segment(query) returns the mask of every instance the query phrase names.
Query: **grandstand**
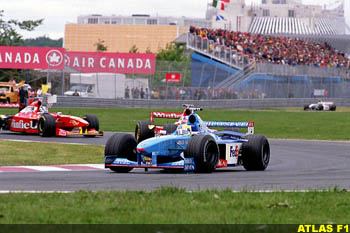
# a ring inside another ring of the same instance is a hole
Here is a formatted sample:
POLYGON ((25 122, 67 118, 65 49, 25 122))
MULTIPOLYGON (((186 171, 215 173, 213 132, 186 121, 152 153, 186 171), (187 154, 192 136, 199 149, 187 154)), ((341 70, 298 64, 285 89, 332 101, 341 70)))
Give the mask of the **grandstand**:
MULTIPOLYGON (((225 78, 221 77, 207 82, 216 88, 233 88, 237 91, 242 90, 246 91, 253 90, 265 93, 265 97, 282 98, 294 97, 309 98, 316 89, 325 89, 330 97, 349 97, 350 78, 349 71, 350 37, 345 33, 349 28, 346 24, 344 13, 344 0, 336 0, 331 6, 319 6, 303 5, 300 0, 261 0, 260 4, 248 6, 244 0, 229 0, 224 10, 208 8, 207 19, 212 19, 213 28, 191 28, 188 37, 187 46, 198 54, 194 58, 196 68, 200 67, 199 60, 204 61, 208 58, 237 70, 239 72, 228 72, 225 78), (224 20, 218 20, 217 14, 221 16, 224 20)), ((199 74, 200 69, 192 69, 192 79, 200 78, 201 82, 193 80, 192 84, 199 83, 203 86, 205 78, 199 74)), ((215 73, 222 73, 222 69, 215 65, 215 73)), ((201 63, 208 69, 212 64, 201 63)), ((207 69, 206 74, 210 73, 207 69)))

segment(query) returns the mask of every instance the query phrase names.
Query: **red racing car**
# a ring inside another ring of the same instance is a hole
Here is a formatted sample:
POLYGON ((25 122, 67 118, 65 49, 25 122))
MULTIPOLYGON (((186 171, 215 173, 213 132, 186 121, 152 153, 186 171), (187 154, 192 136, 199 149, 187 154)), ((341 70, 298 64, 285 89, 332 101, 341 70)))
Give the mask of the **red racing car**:
POLYGON ((59 136, 81 135, 89 137, 103 136, 103 132, 99 130, 99 123, 98 118, 94 115, 86 115, 82 118, 68 115, 63 115, 60 113, 49 113, 46 107, 42 105, 41 101, 35 101, 15 115, 0 115, 0 129, 9 130, 15 132, 19 132, 31 134, 37 134, 44 137, 59 136))

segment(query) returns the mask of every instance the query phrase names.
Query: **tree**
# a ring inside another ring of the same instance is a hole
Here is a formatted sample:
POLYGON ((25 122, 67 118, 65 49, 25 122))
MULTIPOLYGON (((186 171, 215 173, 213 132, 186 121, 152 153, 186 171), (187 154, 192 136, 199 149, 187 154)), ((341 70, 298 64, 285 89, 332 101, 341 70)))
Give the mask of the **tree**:
POLYGON ((190 60, 189 56, 187 56, 186 51, 185 45, 184 45, 180 43, 170 43, 172 44, 167 44, 165 49, 160 49, 157 55, 157 60, 168 61, 187 62, 191 61, 190 60))
POLYGON ((4 46, 19 46, 23 44, 23 40, 22 36, 18 33, 18 29, 29 31, 33 31, 36 27, 42 24, 43 20, 44 19, 36 20, 30 20, 20 21, 12 19, 7 21, 3 20, 3 10, 0 10, 0 45, 4 46))
POLYGON ((108 47, 104 44, 105 42, 104 40, 98 39, 98 42, 97 42, 93 45, 96 46, 96 51, 101 52, 107 51, 108 47))
POLYGON ((62 47, 63 45, 63 38, 62 38, 55 40, 49 38, 44 36, 40 37, 34 38, 24 40, 23 46, 34 47, 62 47))
POLYGON ((151 51, 150 47, 147 47, 146 51, 144 52, 149 54, 153 52, 151 51))
POLYGON ((139 53, 138 48, 137 49, 136 45, 134 45, 130 48, 129 53, 139 53))
MULTIPOLYGON (((0 46, 22 46, 24 41, 22 35, 18 32, 19 28, 21 30, 32 31, 38 26, 42 24, 43 20, 44 19, 36 20, 30 20, 20 21, 13 19, 6 21, 3 18, 4 14, 3 16, 4 11, 0 9, 0 46)), ((1 80, 5 77, 9 78, 10 77, 14 77, 18 79, 20 75, 20 70, 8 69, 0 69, 0 80, 1 80)))

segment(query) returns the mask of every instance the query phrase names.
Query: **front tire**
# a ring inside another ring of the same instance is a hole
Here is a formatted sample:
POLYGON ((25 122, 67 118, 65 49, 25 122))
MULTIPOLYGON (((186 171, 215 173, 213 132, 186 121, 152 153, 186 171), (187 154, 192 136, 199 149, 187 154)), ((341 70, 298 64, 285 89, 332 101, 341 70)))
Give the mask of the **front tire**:
POLYGON ((38 124, 38 134, 43 137, 50 137, 55 136, 56 132, 56 122, 54 116, 53 116, 49 114, 43 114, 40 118, 38 124))
MULTIPOLYGON (((125 158, 131 161, 137 161, 137 154, 136 149, 137 143, 135 139, 131 134, 123 133, 117 133, 112 136, 107 142, 105 149, 105 156, 116 156, 116 158, 125 158)), ((130 167, 110 167, 110 171, 111 170, 118 173, 125 173, 129 172, 134 168, 130 167)))
MULTIPOLYGON (((93 129, 97 131, 99 131, 99 121, 96 115, 84 115, 83 119, 86 120, 89 124, 87 128, 87 131, 91 131, 89 130, 93 129)), ((95 135, 83 135, 86 137, 95 137, 95 135)))
POLYGON ((244 142, 242 146, 242 155, 243 165, 246 170, 251 171, 262 171, 266 169, 269 163, 270 157, 270 149, 268 141, 264 135, 249 135, 247 136, 248 142, 244 142))
POLYGON ((219 148, 215 140, 212 136, 208 135, 194 135, 190 140, 187 146, 185 153, 185 158, 194 157, 194 161, 196 166, 196 172, 201 173, 210 173, 215 170, 218 163, 219 157, 219 148))

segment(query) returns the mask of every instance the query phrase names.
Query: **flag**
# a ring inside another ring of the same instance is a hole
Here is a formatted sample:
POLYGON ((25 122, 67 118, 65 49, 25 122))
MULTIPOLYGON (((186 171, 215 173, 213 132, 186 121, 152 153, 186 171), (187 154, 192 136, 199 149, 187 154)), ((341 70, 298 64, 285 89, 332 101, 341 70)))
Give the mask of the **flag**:
POLYGON ((215 8, 217 8, 221 10, 225 10, 225 6, 224 2, 228 2, 227 1, 229 2, 231 0, 221 0, 223 1, 219 0, 221 1, 215 0, 213 0, 213 2, 212 6, 215 8))
POLYGON ((223 21, 227 20, 221 15, 217 15, 216 17, 216 21, 222 21, 225 20, 223 21))

